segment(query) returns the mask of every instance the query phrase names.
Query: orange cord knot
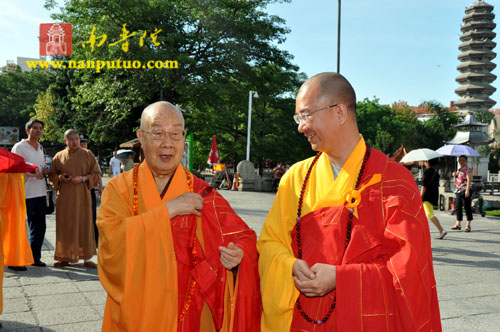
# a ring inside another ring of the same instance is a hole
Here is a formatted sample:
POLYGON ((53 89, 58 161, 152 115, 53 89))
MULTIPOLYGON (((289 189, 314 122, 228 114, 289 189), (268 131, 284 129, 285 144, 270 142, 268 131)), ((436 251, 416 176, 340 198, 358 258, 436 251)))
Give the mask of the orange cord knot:
POLYGON ((361 200, 361 194, 360 190, 357 190, 353 189, 348 191, 344 194, 344 198, 346 202, 345 208, 351 209, 355 208, 360 204, 361 200))

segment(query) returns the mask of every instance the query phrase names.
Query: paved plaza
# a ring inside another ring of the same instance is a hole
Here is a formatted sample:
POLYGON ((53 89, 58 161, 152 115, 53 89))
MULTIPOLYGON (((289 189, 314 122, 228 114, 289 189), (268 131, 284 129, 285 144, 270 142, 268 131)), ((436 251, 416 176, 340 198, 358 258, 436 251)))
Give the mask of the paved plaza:
MULTIPOLYGON (((434 257, 434 265, 437 281, 443 327, 443 331, 483 332, 500 331, 500 218, 475 216, 471 233, 448 230, 454 223, 454 217, 441 212, 436 214, 449 234, 442 240, 435 239, 439 232, 430 224, 434 257)), ((48 264, 46 268, 30 267, 24 272, 16 272, 5 268, 4 285, 4 312, 0 317, 3 324, 3 331, 100 331, 106 295, 99 282, 96 269, 87 269, 81 264, 60 268, 53 268, 53 249, 55 242, 55 218, 50 214, 47 221, 47 234, 43 249, 42 260, 48 264)), ((262 193, 221 191, 222 195, 228 200, 239 215, 255 230, 259 233, 265 218, 273 202, 274 194, 262 193)))

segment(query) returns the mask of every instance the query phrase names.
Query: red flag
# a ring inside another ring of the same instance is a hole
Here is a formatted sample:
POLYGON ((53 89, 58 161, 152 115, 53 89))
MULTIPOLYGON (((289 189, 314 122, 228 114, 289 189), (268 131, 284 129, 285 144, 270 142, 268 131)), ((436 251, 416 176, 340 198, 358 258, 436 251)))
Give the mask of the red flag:
POLYGON ((209 155, 207 163, 212 165, 217 164, 220 162, 219 156, 216 139, 216 135, 214 135, 213 138, 211 150, 209 155))
POLYGON ((38 168, 36 165, 30 164, 25 162, 24 158, 16 154, 10 152, 4 149, 0 148, 0 173, 30 173, 34 172, 38 168))

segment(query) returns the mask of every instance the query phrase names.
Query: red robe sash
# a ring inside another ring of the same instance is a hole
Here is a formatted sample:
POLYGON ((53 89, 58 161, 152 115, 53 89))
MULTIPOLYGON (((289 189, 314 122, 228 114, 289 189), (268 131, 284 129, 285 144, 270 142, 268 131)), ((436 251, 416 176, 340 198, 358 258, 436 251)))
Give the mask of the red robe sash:
MULTIPOLYGON (((196 238, 197 217, 193 215, 176 217, 172 219, 172 230, 177 261, 178 285, 178 294, 179 298, 178 307, 179 313, 186 312, 183 321, 178 323, 178 331, 200 331, 200 315, 205 301, 209 306, 216 329, 221 329, 224 316, 224 304, 227 270, 221 265, 219 246, 226 246, 230 241, 244 251, 244 258, 238 267, 235 310, 233 331, 260 331, 260 320, 262 308, 259 287, 259 278, 257 266, 258 254, 256 248, 256 235, 232 209, 229 204, 220 194, 213 190, 204 197, 204 205, 202 210, 201 223, 204 244, 202 249, 200 239, 196 238), (193 294, 189 294, 192 279, 197 282, 193 294), (193 265, 193 245, 196 245, 196 263, 193 265), (187 301, 191 301, 188 310, 184 310, 187 301)), ((209 185, 193 175, 193 192, 202 193, 209 185)))

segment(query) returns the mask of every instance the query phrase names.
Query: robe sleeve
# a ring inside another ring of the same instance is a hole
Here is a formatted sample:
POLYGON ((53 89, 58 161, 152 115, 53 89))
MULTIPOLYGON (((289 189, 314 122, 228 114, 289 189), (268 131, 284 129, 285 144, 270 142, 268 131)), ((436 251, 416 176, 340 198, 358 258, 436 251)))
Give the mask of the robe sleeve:
MULTIPOLYGON (((258 255, 256 248, 256 235, 234 211, 226 200, 218 193, 214 192, 205 197, 204 207, 202 211, 202 225, 206 260, 196 266, 192 273, 195 278, 199 283, 206 302, 210 306, 215 327, 219 329, 230 320, 231 312, 224 310, 229 299, 225 295, 227 287, 233 287, 237 284, 235 291, 234 316, 234 326, 232 331, 260 331, 261 303, 259 288, 259 275, 257 267, 258 255), (220 261, 219 245, 227 246, 230 241, 244 251, 244 256, 238 267, 237 277, 234 283, 228 281, 227 277, 228 273, 220 261)), ((230 326, 224 326, 227 330, 230 326)))
POLYGON ((127 230, 137 226, 145 232, 154 227, 151 223, 158 223, 158 220, 162 220, 169 219, 168 214, 168 210, 164 204, 134 217, 130 202, 117 192, 116 188, 112 185, 103 192, 101 208, 100 207, 97 221, 100 237, 99 242, 100 246, 98 255, 100 272, 99 275, 101 282, 109 295, 118 303, 121 301, 123 290, 127 285, 125 280, 128 258, 140 254, 127 252, 127 242, 130 243, 126 237, 138 236, 127 230))
POLYGON ((55 190, 59 190, 60 188, 59 176, 61 173, 60 166, 61 168, 60 162, 58 158, 54 157, 54 158, 51 165, 48 176, 50 182, 52 186, 55 190))
POLYGON ((100 177, 101 177, 98 165, 96 160, 95 157, 91 151, 87 151, 90 156, 89 160, 90 168, 90 172, 89 174, 85 174, 88 178, 87 182, 86 182, 89 189, 93 188, 99 185, 100 177))
POLYGON ((411 331, 441 331, 438 302, 432 263, 432 256, 428 223, 424 214, 418 190, 413 179, 400 180, 399 185, 392 184, 384 188, 383 205, 385 220, 377 221, 385 223, 381 254, 370 258, 368 250, 365 258, 359 257, 353 262, 336 267, 337 313, 338 321, 337 330, 357 332, 386 330, 386 326, 397 326, 398 330, 411 331))
POLYGON ((288 171, 283 177, 275 200, 262 229, 257 246, 260 255, 259 262, 260 283, 263 307, 263 314, 261 324, 262 331, 276 331, 287 330, 291 325, 295 303, 299 295, 293 280, 292 269, 296 259, 293 253, 291 243, 291 232, 295 219, 294 195, 294 191, 291 187, 288 171))

